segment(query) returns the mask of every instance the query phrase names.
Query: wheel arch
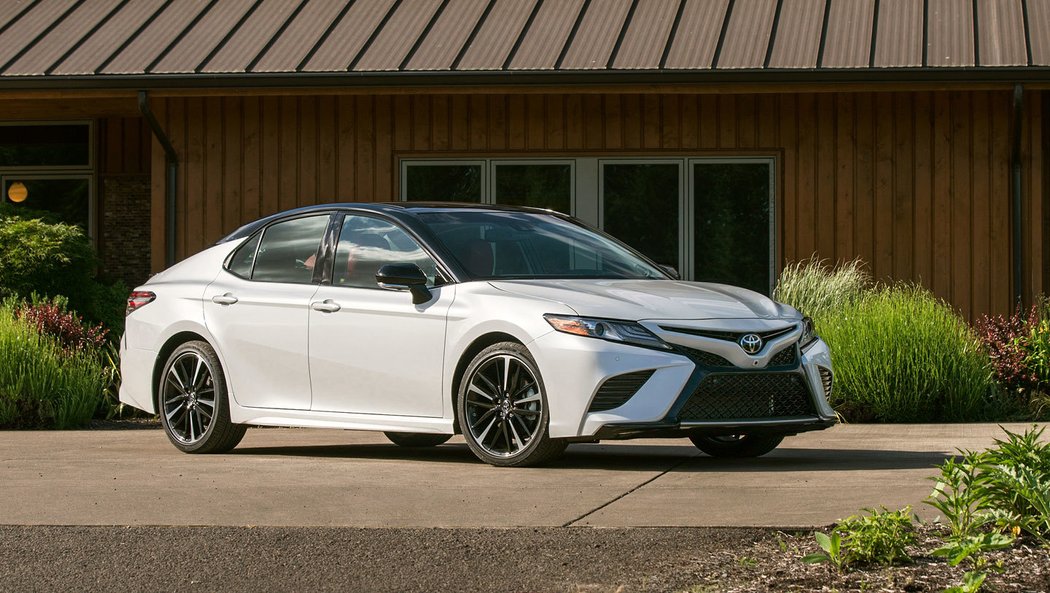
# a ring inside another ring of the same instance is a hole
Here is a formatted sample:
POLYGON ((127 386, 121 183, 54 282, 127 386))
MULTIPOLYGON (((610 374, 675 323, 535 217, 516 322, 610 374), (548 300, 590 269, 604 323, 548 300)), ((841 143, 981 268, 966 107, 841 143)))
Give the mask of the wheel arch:
POLYGON ((151 400, 159 411, 160 409, 158 401, 159 394, 158 390, 161 376, 168 358, 175 349, 188 342, 195 341, 202 341, 211 345, 211 343, 207 338, 196 332, 188 330, 184 330, 170 336, 159 350, 151 376, 151 400))
POLYGON ((453 428, 455 433, 459 434, 461 430, 458 423, 458 393, 463 374, 470 363, 481 351, 496 343, 505 342, 511 342, 523 344, 522 340, 511 334, 500 331, 493 331, 475 338, 462 352, 458 360, 452 377, 450 398, 453 412, 453 428))

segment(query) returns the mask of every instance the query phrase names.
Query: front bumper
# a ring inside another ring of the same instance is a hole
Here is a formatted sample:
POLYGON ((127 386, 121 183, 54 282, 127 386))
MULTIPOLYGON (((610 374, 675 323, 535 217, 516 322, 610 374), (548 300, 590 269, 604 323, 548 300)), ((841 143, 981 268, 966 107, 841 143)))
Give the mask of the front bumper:
POLYGON ((836 423, 836 414, 827 401, 824 380, 831 381, 831 361, 826 345, 820 340, 799 353, 795 342, 790 345, 796 354, 791 364, 772 365, 768 367, 712 366, 683 350, 660 351, 553 332, 542 337, 530 347, 543 374, 550 411, 550 435, 555 438, 589 440, 646 437, 733 434, 751 431, 787 434, 826 428, 836 423), (696 395, 719 379, 737 380, 752 377, 764 378, 772 375, 790 380, 806 405, 785 410, 773 407, 756 414, 734 415, 732 411, 706 417, 701 411, 707 403, 689 400, 696 395), (645 371, 653 373, 624 404, 609 410, 590 411, 592 401, 606 380, 626 374, 645 371))

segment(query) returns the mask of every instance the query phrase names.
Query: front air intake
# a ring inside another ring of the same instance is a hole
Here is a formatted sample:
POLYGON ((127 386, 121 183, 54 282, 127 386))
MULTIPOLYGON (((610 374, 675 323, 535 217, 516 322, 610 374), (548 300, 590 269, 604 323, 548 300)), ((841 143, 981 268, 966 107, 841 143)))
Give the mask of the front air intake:
POLYGON ((654 370, 647 370, 615 376, 606 380, 598 390, 587 412, 597 412, 609 410, 619 407, 628 401, 645 383, 653 374, 654 370))
POLYGON ((767 373, 754 373, 713 374, 706 377, 679 412, 679 421, 710 421, 745 420, 811 416, 815 414, 803 376, 798 373, 767 373))
POLYGON ((832 371, 824 367, 818 367, 818 369, 824 393, 826 399, 830 400, 832 390, 833 376, 832 371))

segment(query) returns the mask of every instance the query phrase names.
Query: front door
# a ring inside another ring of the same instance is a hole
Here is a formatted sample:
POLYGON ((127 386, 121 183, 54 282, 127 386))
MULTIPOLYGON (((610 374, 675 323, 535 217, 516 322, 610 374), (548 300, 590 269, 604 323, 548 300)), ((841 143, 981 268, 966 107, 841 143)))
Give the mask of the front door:
POLYGON ((430 417, 441 417, 443 413, 442 373, 444 358, 446 316, 455 294, 455 285, 433 287, 437 273, 435 263, 406 232, 391 222, 371 216, 348 214, 343 221, 335 254, 331 285, 321 286, 313 297, 310 312, 310 371, 313 396, 312 410, 322 411, 430 417), (414 263, 428 276, 433 297, 426 303, 414 305, 410 293, 383 289, 376 282, 375 275, 379 268, 387 263, 414 263))

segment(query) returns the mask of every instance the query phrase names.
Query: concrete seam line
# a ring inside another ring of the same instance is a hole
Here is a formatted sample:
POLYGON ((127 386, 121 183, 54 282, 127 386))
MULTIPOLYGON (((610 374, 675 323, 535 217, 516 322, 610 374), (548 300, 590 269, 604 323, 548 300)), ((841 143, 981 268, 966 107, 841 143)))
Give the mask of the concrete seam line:
POLYGON ((561 527, 570 527, 574 524, 620 500, 672 471, 688 461, 699 456, 699 453, 685 458, 676 463, 649 479, 641 483, 618 495, 610 500, 561 525, 561 527))

